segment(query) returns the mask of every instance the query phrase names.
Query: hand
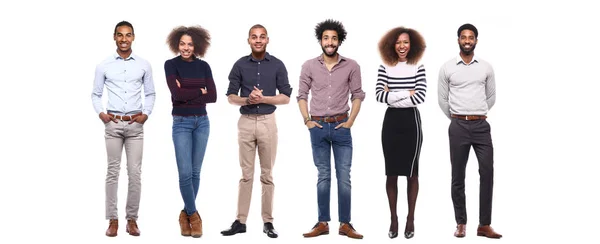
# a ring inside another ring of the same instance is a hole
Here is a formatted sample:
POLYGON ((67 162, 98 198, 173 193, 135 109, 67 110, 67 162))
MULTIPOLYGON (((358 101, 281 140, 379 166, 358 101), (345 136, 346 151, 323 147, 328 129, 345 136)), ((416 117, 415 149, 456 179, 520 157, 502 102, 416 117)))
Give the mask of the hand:
POLYGON ((102 111, 99 115, 99 117, 104 124, 105 122, 105 124, 111 121, 114 121, 112 122, 117 123, 117 120, 114 118, 112 118, 107 114, 103 112, 102 111))
POLYGON ((178 88, 181 88, 181 86, 180 82, 176 79, 176 83, 178 88))
POLYGON ((321 126, 320 124, 316 122, 311 120, 312 121, 308 121, 306 124, 306 125, 308 128, 309 129, 314 128, 315 126, 319 128, 322 128, 322 124, 321 126))
POLYGON ((129 124, 131 124, 135 122, 142 124, 146 123, 145 122, 148 118, 149 117, 145 114, 140 115, 142 116, 138 116, 130 121, 129 124))
POLYGON ((413 90, 408 91, 410 92, 410 96, 413 96, 415 93, 415 91, 413 90))
POLYGON ((264 97, 262 93, 263 91, 262 89, 258 89, 255 85, 254 88, 254 89, 249 96, 249 100, 250 104, 257 104, 262 103, 264 97))
POLYGON ((200 88, 201 91, 203 95, 206 94, 207 94, 207 90, 203 88, 200 88))
POLYGON ((341 127, 347 128, 350 129, 352 127, 353 123, 353 121, 348 120, 345 122, 341 123, 334 128, 337 129, 341 127))
POLYGON ((389 89, 387 85, 384 85, 384 90, 385 92, 389 92, 389 89))

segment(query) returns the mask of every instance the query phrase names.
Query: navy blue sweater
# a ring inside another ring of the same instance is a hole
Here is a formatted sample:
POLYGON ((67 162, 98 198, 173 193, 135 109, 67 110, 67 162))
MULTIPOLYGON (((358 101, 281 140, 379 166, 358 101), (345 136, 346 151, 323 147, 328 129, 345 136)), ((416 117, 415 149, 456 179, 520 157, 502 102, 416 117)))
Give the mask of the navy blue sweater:
POLYGON ((172 103, 173 107, 172 111, 172 115, 184 116, 207 115, 206 106, 207 103, 215 103, 217 96, 215 83, 214 83, 211 69, 208 63, 197 58, 190 62, 182 60, 181 55, 166 61, 164 66, 167 84, 170 90, 172 103), (208 94, 202 94, 200 88, 205 88, 208 94), (181 85, 180 89, 176 83, 176 79, 181 85))

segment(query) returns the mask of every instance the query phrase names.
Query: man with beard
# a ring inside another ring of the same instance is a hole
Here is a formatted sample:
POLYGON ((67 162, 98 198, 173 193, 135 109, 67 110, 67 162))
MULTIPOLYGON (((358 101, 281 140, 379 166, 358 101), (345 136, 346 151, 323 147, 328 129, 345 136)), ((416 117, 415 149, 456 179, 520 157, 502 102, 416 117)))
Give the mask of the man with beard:
POLYGON ((277 239, 278 235, 273 226, 273 204, 274 186, 272 172, 276 155, 278 139, 278 133, 275 115, 276 105, 289 103, 292 89, 289 83, 287 70, 283 62, 265 51, 269 40, 266 28, 258 24, 250 27, 248 40, 252 53, 239 59, 233 66, 229 76, 230 83, 226 94, 230 104, 241 106, 240 111, 241 115, 238 121, 238 133, 239 157, 242 174, 239 184, 237 216, 230 228, 221 232, 222 235, 228 236, 246 232, 246 222, 250 206, 253 183, 254 169, 256 151, 258 150, 261 172, 260 181, 262 185, 262 218, 264 223, 263 231, 269 237, 277 239))
POLYGON ((155 92, 151 66, 147 61, 132 52, 131 45, 135 38, 133 26, 128 21, 122 21, 117 24, 114 30, 113 38, 117 46, 116 52, 96 66, 92 95, 92 100, 95 111, 105 126, 105 140, 108 164, 105 187, 106 201, 106 218, 109 222, 109 226, 106 232, 107 236, 113 237, 117 235, 118 227, 117 201, 119 176, 122 151, 124 146, 127 158, 127 167, 129 182, 126 209, 126 232, 134 236, 139 236, 140 232, 136 222, 138 214, 141 190, 141 170, 144 134, 143 125, 152 111, 155 100, 155 92), (102 102, 102 95, 105 86, 108 94, 108 106, 105 114, 102 102), (143 105, 141 102, 142 86, 145 99, 143 105))
POLYGON ((299 90, 297 99, 304 122, 310 133, 312 148, 313 160, 318 172, 317 194, 318 206, 318 221, 310 232, 303 234, 304 237, 313 237, 329 233, 330 209, 331 165, 331 150, 334 154, 338 194, 339 234, 353 238, 362 239, 364 235, 358 234, 350 222, 351 218, 351 189, 350 172, 352 161, 352 143, 351 128, 359 112, 361 104, 365 97, 365 93, 361 86, 361 75, 360 66, 353 60, 338 54, 338 47, 344 42, 347 32, 339 21, 327 20, 318 24, 315 29, 315 34, 322 48, 323 53, 317 57, 306 61, 302 66, 299 82, 299 90), (307 103, 309 91, 311 92, 310 111, 307 103), (348 104, 349 93, 352 104, 351 114, 348 104))
POLYGON ((486 119, 486 115, 495 103, 496 95, 494 70, 489 63, 474 55, 474 50, 478 41, 478 31, 471 23, 460 26, 457 32, 460 51, 459 56, 448 61, 442 66, 439 73, 438 88, 438 102, 442 110, 451 121, 449 127, 450 157, 452 168, 452 174, 451 193, 457 226, 454 236, 459 237, 465 237, 467 218, 465 200, 465 172, 471 145, 474 150, 479 164, 480 184, 480 199, 479 224, 476 235, 492 238, 501 238, 502 236, 494 231, 490 226, 491 222, 493 186, 493 147, 489 124, 486 119))

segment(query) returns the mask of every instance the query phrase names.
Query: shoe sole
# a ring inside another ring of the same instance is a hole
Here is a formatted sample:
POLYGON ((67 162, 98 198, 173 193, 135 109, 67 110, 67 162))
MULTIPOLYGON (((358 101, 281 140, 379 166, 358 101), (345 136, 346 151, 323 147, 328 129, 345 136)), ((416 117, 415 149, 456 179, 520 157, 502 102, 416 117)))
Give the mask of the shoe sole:
POLYGON ((313 236, 309 235, 302 235, 306 238, 315 237, 322 235, 328 235, 329 233, 329 231, 324 231, 326 232, 323 232, 313 236))
POLYGON ((493 237, 487 236, 483 233, 477 233, 477 236, 479 236, 495 239, 499 239, 502 237, 493 237))
POLYGON ((244 231, 240 231, 235 233, 230 234, 220 233, 224 236, 230 236, 240 233, 246 233, 246 230, 242 230, 244 231))
POLYGON ((346 234, 342 232, 339 232, 339 235, 347 236, 347 237, 355 239, 363 239, 363 237, 353 237, 349 236, 346 234))

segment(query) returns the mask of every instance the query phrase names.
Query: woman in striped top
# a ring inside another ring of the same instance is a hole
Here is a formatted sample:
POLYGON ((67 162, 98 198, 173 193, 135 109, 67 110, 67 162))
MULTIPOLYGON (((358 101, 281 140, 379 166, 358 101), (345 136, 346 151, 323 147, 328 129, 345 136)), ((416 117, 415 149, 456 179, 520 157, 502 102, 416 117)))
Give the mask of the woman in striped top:
POLYGON ((423 65, 418 63, 423 55, 426 46, 423 37, 415 30, 402 27, 397 27, 387 32, 379 42, 379 50, 383 63, 379 68, 376 86, 376 98, 378 102, 385 103, 388 107, 385 114, 382 130, 382 146, 385 160, 386 188, 391 215, 391 223, 388 235, 391 239, 397 237, 398 231, 398 224, 396 207, 397 203, 397 176, 407 176, 407 189, 408 211, 404 234, 407 239, 414 237, 414 218, 415 206, 419 188, 418 175, 419 156, 422 142, 422 135, 420 115, 417 106, 425 101, 426 89, 425 69, 423 65))
POLYGON ((208 32, 200 26, 185 27, 181 26, 172 30, 167 39, 170 50, 175 54, 179 55, 166 61, 164 65, 167 84, 171 93, 173 123, 172 134, 179 177, 179 188, 184 203, 184 207, 179 214, 179 219, 182 236, 200 237, 202 233, 202 220, 196 208, 195 201, 199 188, 200 172, 205 153, 210 130, 210 125, 207 114, 206 104, 216 102, 216 90, 209 64, 197 57, 203 57, 210 43, 210 37, 208 32))

